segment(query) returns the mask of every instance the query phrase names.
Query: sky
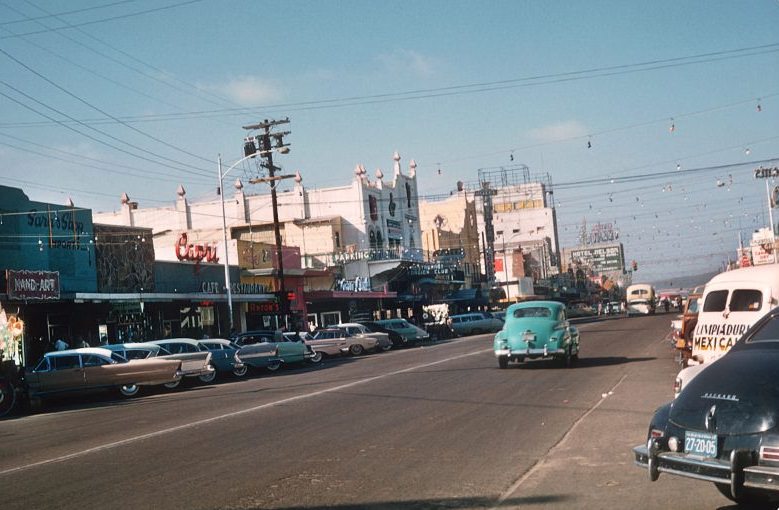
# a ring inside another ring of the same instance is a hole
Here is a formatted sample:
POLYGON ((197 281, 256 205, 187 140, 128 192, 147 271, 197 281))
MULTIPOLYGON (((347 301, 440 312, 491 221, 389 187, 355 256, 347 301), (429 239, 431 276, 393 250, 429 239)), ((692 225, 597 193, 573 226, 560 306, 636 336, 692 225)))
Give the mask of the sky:
MULTIPOLYGON (((273 157, 286 173, 300 172, 307 188, 348 185, 356 164, 391 175, 393 153, 398 150, 404 170, 415 159, 421 196, 446 196, 459 181, 476 182, 479 169, 527 168, 532 175, 548 174, 552 180, 562 247, 574 246, 582 224, 611 223, 619 232, 627 260, 639 264, 634 281, 649 281, 716 270, 753 231, 768 224, 766 181, 754 178, 754 168, 779 166, 779 0, 626 2, 622 1, 356 1, 92 0, 0 0, 0 184, 22 188, 31 199, 108 211, 119 209, 122 192, 144 207, 171 205, 181 184, 191 201, 216 199, 218 154, 227 168, 241 158, 245 124, 288 117, 290 153, 273 157)), ((227 177, 247 180, 258 170, 240 163, 227 177)), ((267 192, 259 185, 252 185, 248 193, 267 192)))

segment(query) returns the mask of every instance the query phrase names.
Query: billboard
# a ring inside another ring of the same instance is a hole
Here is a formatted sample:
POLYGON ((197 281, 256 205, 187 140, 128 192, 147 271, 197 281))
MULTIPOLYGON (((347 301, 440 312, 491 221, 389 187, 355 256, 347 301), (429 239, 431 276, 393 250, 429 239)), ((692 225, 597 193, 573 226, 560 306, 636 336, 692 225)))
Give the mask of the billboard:
POLYGON ((593 246, 571 250, 571 264, 578 264, 589 267, 595 272, 624 271, 624 256, 623 247, 621 243, 610 245, 593 246))

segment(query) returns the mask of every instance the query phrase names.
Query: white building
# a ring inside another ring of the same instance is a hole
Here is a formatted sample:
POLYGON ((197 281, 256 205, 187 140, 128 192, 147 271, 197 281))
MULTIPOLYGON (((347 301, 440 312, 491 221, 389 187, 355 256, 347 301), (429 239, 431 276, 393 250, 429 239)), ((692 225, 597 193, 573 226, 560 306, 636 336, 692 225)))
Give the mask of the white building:
MULTIPOLYGON (((392 177, 386 180, 382 169, 376 169, 375 179, 371 181, 363 165, 356 166, 351 184, 345 186, 307 190, 298 172, 291 190, 277 192, 278 213, 283 245, 300 247, 303 267, 324 267, 343 266, 343 278, 367 276, 376 280, 374 287, 382 284, 382 275, 405 261, 422 261, 422 254, 415 161, 411 160, 407 175, 401 171, 400 156, 395 152, 392 177)), ((216 251, 217 263, 223 263, 224 253, 221 201, 218 196, 211 200, 190 202, 183 186, 178 186, 176 204, 166 207, 142 208, 123 193, 119 211, 93 214, 95 223, 153 228, 155 254, 158 260, 177 260, 176 247, 183 233, 187 233, 187 243, 216 251)), ((225 192, 225 214, 228 231, 228 258, 233 265, 238 261, 237 244, 230 231, 235 228, 241 239, 274 243, 271 197, 266 186, 261 194, 247 194, 241 181, 236 179, 231 197, 225 192)))
MULTIPOLYGON (((504 289, 507 298, 512 301, 532 291, 532 285, 528 285, 528 279, 535 281, 559 273, 559 249, 556 218, 552 195, 550 179, 548 175, 535 178, 530 177, 525 166, 518 169, 502 169, 495 171, 479 171, 479 178, 483 190, 485 182, 492 191, 492 230, 494 234, 494 272, 495 284, 504 289)), ((483 197, 477 204, 478 230, 485 233, 484 240, 487 240, 489 230, 485 224, 483 197)))

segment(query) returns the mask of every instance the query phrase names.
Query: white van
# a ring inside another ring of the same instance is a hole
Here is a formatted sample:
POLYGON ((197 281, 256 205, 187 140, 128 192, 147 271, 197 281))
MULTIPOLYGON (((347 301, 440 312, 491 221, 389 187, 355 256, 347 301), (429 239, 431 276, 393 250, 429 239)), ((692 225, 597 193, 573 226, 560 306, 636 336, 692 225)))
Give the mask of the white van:
POLYGON ((691 359, 689 361, 690 366, 679 373, 674 384, 674 391, 676 395, 699 373, 709 364, 722 357, 743 334, 759 319, 779 304, 779 264, 770 264, 729 271, 716 275, 706 285, 699 303, 698 321, 693 334, 691 359))

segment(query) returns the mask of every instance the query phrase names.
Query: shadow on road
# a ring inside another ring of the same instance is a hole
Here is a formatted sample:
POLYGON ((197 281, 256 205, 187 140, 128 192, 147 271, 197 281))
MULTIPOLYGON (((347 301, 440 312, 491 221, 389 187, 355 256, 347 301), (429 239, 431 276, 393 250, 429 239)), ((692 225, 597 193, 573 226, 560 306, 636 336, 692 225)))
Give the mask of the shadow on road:
MULTIPOLYGON (((618 356, 614 357, 588 357, 580 358, 573 366, 573 370, 584 368, 591 368, 649 361, 658 359, 654 357, 648 357, 632 358, 618 356)), ((552 368, 556 368, 560 367, 560 361, 556 360, 545 359, 543 360, 532 360, 517 364, 511 362, 507 368, 513 368, 525 370, 542 369, 546 370, 552 368)))
MULTIPOLYGON (((463 509, 476 509, 508 507, 523 505, 542 505, 572 500, 573 496, 563 495, 540 496, 509 498, 499 503, 496 498, 478 497, 448 498, 424 499, 392 501, 368 502, 356 504, 342 504, 324 505, 320 504, 288 506, 239 506, 243 510, 255 510, 272 508, 276 510, 309 510, 313 509, 328 510, 390 510, 395 509, 418 510, 452 508, 463 509)), ((219 507, 219 509, 226 510, 236 507, 219 507)))

